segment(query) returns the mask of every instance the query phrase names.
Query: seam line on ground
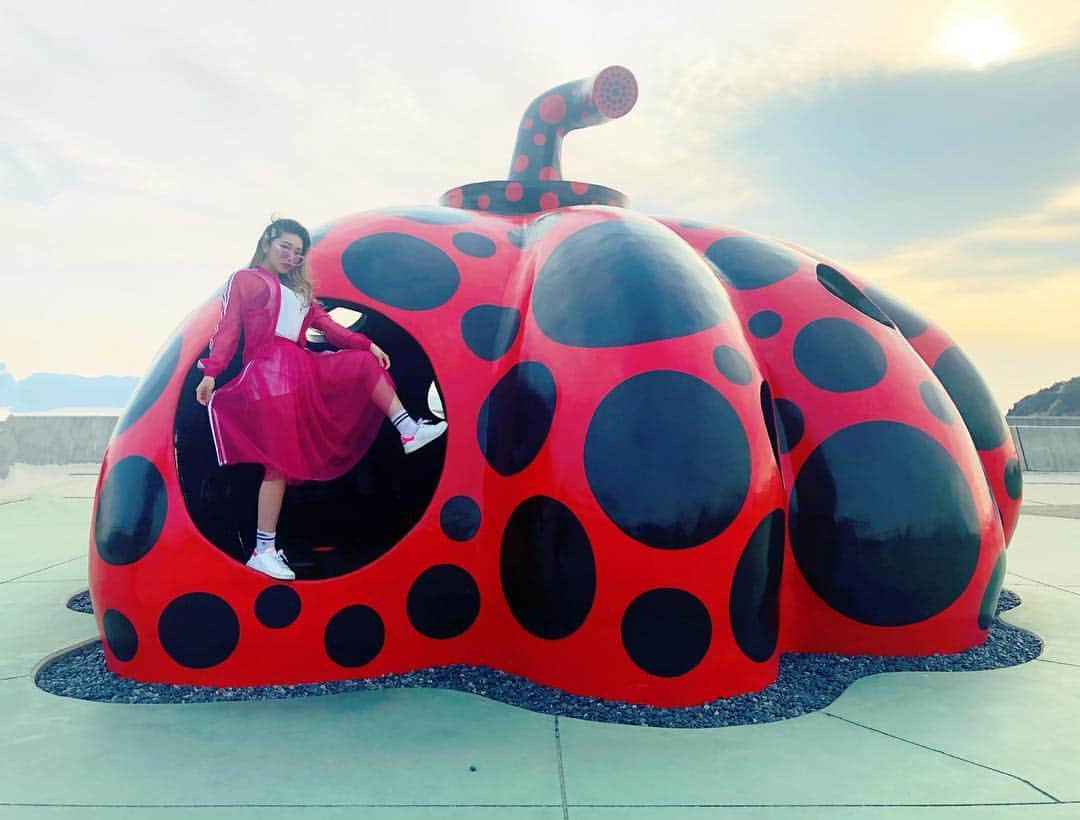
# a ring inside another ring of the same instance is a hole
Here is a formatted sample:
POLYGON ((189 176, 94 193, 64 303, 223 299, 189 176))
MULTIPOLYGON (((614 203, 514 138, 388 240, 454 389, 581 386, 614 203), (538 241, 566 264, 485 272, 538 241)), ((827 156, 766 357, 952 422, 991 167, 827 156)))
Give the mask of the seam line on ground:
POLYGON ((983 807, 1017 807, 1059 805, 1078 805, 1080 801, 1065 800, 1055 804, 1047 801, 990 802, 986 803, 807 803, 781 803, 777 804, 759 803, 699 803, 689 804, 663 803, 629 803, 625 804, 595 803, 569 804, 575 808, 669 808, 673 809, 696 808, 954 808, 983 807))
POLYGON ((1049 505, 1045 508, 1035 507, 1025 505, 1022 509, 1023 514, 1039 517, 1050 517, 1065 520, 1075 520, 1079 517, 1076 513, 1075 508, 1080 505, 1049 505))
POLYGON ((1038 584, 1074 595, 1080 596, 1080 592, 1077 592, 1067 587, 1059 586, 1037 579, 1015 573, 1010 573, 1015 577, 1024 579, 1038 584))
MULTIPOLYGON (((0 801, 0 807, 126 808, 180 808, 187 809, 256 808, 555 808, 558 804, 548 803, 515 804, 439 803, 217 803, 195 804, 173 803, 56 803, 0 801)), ((1052 805, 1047 801, 1020 801, 1016 802, 958 803, 731 803, 658 804, 654 803, 593 803, 571 804, 576 808, 826 808, 859 808, 863 807, 900 808, 942 808, 1039 806, 1052 805)), ((1061 805, 1080 805, 1080 800, 1057 801, 1061 805)))
POLYGON ((844 717, 827 711, 823 712, 827 716, 908 744, 963 762, 1010 777, 1023 783, 1047 797, 1055 803, 1062 803, 1059 799, 1045 790, 1037 786, 1030 781, 1018 775, 1008 772, 929 746, 844 717))
POLYGON ((1076 668, 1080 668, 1080 664, 1073 663, 1053 660, 1042 658, 1042 657, 1034 659, 1041 662, 1067 666, 1076 668))
POLYGON ((562 811, 564 820, 569 820, 568 806, 566 793, 563 758, 561 743, 561 737, 559 725, 559 718, 556 714, 554 718, 554 731, 556 751, 557 767, 562 811))
POLYGON ((71 562, 80 559, 85 559, 85 553, 81 553, 70 558, 58 562, 45 567, 0 581, 0 584, 7 583, 31 576, 45 571, 71 562))
POLYGON ((60 803, 0 801, 0 807, 54 807, 77 808, 133 808, 180 809, 263 808, 556 808, 559 804, 551 803, 528 803, 524 804, 502 803, 314 803, 215 803, 197 804, 175 803, 60 803))

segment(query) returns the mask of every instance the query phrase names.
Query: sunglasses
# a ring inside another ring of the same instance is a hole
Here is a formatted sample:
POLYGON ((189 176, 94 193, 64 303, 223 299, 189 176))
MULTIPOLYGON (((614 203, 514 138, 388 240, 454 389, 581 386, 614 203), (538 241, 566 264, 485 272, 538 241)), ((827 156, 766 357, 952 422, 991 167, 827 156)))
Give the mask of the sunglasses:
POLYGON ((304 255, 302 251, 294 247, 288 242, 276 241, 271 244, 280 251, 288 256, 292 264, 297 265, 303 261, 304 255))

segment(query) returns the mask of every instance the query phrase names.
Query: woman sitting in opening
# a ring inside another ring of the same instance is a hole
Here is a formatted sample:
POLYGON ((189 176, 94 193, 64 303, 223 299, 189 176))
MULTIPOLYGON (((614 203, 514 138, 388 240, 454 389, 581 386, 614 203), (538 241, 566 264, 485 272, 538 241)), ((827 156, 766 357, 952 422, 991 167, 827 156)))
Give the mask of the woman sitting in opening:
POLYGON ((276 528, 286 484, 336 479, 356 464, 372 444, 385 416, 397 427, 405 453, 411 453, 444 434, 447 424, 413 420, 400 401, 389 373, 390 360, 386 353, 362 333, 350 331, 336 323, 313 297, 305 260, 310 244, 309 232, 295 220, 277 219, 262 232, 249 267, 232 273, 224 289, 220 319, 211 339, 209 355, 196 363, 205 375, 196 389, 196 400, 207 406, 218 465, 252 462, 264 465, 265 472, 258 496, 256 547, 246 566, 278 579, 293 580, 296 576, 275 544, 276 528), (231 360, 242 329, 244 336, 241 371, 235 379, 216 391, 215 378, 231 360), (305 349, 307 327, 317 328, 338 351, 317 352, 305 349))

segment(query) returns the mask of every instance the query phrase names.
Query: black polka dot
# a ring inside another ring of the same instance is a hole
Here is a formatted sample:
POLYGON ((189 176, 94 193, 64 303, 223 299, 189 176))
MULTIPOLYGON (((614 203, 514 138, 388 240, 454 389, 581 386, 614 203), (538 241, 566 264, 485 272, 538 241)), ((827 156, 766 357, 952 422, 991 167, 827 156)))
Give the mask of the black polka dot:
POLYGON ((383 647, 385 636, 385 629, 381 618, 371 607, 357 604, 346 607, 335 614, 327 624, 324 635, 324 644, 327 654, 333 662, 345 667, 358 667, 366 664, 376 657, 383 647))
POLYGON ((528 246, 540 238, 550 230, 559 220, 559 214, 552 211, 541 214, 541 215, 524 225, 525 235, 525 246, 528 246))
POLYGON ((554 413, 556 397, 554 378, 548 368, 539 362, 525 361, 517 364, 497 383, 483 402, 477 422, 477 434, 479 446, 490 466, 502 475, 511 475, 525 468, 535 457, 546 440, 554 413))
POLYGON ((852 307, 876 321, 889 327, 894 327, 893 322, 882 311, 877 305, 836 269, 823 263, 817 265, 817 278, 825 289, 852 307))
POLYGON ((998 519, 1001 523, 1004 531, 1005 525, 1003 516, 989 478, 984 471, 983 477, 988 496, 990 500, 995 513, 998 519))
POLYGON ((867 286, 865 290, 866 295, 880 308, 885 312, 905 338, 914 338, 927 330, 928 324, 925 319, 902 303, 876 288, 867 286))
POLYGON ((677 549, 696 546, 716 536, 729 525, 743 505, 749 485, 750 469, 749 441, 736 412, 723 396, 704 381, 680 371, 661 370, 642 373, 620 383, 603 398, 588 425, 584 454, 587 481, 601 508, 618 527, 637 540, 656 548, 677 549))
POLYGON ((562 344, 581 347, 611 347, 681 337, 713 326, 730 313, 728 299, 705 262, 676 234, 646 218, 626 218, 592 224, 568 236, 553 250, 536 273, 532 295, 532 306, 537 323, 548 337, 562 344))
POLYGON ((621 621, 621 635, 624 648, 634 663, 649 674, 665 677, 681 676, 697 666, 707 651, 711 642, 712 624, 707 610, 700 600, 686 591, 670 588, 657 588, 641 594, 627 608, 621 621))
POLYGON ((473 232, 461 232, 454 235, 452 241, 457 249, 470 256, 481 258, 488 258, 496 253, 496 245, 490 238, 473 232))
POLYGON ((959 412, 977 450, 990 450, 1002 445, 1008 434, 1007 427, 993 397, 972 363, 958 347, 953 346, 945 350, 933 364, 933 371, 948 393, 959 412))
POLYGON ((712 243, 705 251, 705 255, 719 270, 722 279, 735 288, 741 290, 757 288, 773 284, 793 274, 799 267, 799 259, 787 250, 769 242, 749 237, 736 236, 723 238, 712 243))
POLYGON ((778 445, 781 453, 785 453, 797 446, 801 439, 804 431, 804 417, 798 406, 791 401, 781 398, 774 398, 774 403, 778 424, 778 445))
POLYGON ((439 206, 405 206, 407 207, 380 208, 379 213, 400 217, 412 221, 426 224, 439 225, 447 225, 464 224, 472 221, 472 215, 468 210, 439 206))
POLYGON ((117 610, 107 609, 103 614, 103 628, 107 645, 111 653, 119 660, 123 662, 129 661, 135 656, 138 646, 138 640, 136 631, 130 620, 117 610))
POLYGON ((257 596, 254 606, 254 611, 257 618, 263 625, 274 629, 286 627, 295 621, 301 611, 301 599, 292 587, 282 584, 276 584, 266 588, 257 596))
POLYGON ((784 544, 784 515, 782 510, 774 510, 763 518, 750 537, 741 555, 733 577, 729 601, 729 610, 734 638, 745 655, 757 662, 768 660, 775 651, 779 628, 779 592, 784 544))
POLYGON ((130 564, 138 560, 152 548, 159 538, 166 515, 167 503, 164 480, 155 466, 143 456, 126 456, 111 467, 105 477, 99 496, 94 525, 94 539, 101 560, 114 565, 130 564))
POLYGON ((479 612, 480 598, 478 587, 470 574, 460 567, 450 564, 440 564, 424 571, 411 586, 407 596, 407 614, 414 628, 425 636, 440 639, 452 638, 465 632, 475 620, 479 612))
POLYGON ((215 595, 204 592, 194 592, 181 595, 166 606, 158 621, 158 634, 161 645, 169 656, 178 663, 189 668, 207 668, 223 662, 235 649, 239 640, 239 622, 235 613, 226 601, 215 595))
POLYGON ((719 345, 713 352, 714 363, 718 371, 735 384, 744 385, 749 384, 752 377, 752 372, 744 357, 733 347, 726 345, 719 345))
POLYGON ((507 239, 518 248, 523 248, 533 243, 551 228, 557 222, 557 214, 549 213, 539 219, 525 225, 514 227, 507 231, 507 239))
POLYGON ((913 427, 891 421, 871 421, 848 426, 822 441, 803 464, 792 489, 789 508, 789 528, 792 551, 801 572, 818 595, 837 611, 862 623, 880 626, 897 626, 919 622, 945 609, 965 590, 978 562, 981 533, 972 493, 954 459, 931 436, 913 427))
POLYGON ((354 240, 342 253, 342 266, 347 279, 362 293, 385 304, 408 310, 426 310, 443 304, 452 297, 458 286, 460 278, 458 268, 447 254, 429 242, 407 234, 391 232, 384 232, 354 240))
POLYGON ((481 512, 479 506, 472 498, 462 495, 451 497, 443 506, 440 513, 440 526, 446 536, 457 541, 465 541, 473 537, 479 528, 481 517, 481 512))
POLYGON ((504 596, 513 616, 522 627, 537 637, 555 639, 566 637, 580 627, 591 609, 595 593, 596 575, 592 549, 587 534, 571 510, 556 500, 543 496, 534 496, 523 501, 512 513, 503 532, 500 550, 500 577, 504 596))
POLYGON ((886 358, 882 348, 867 331, 846 320, 828 317, 812 321, 802 328, 796 336, 793 350, 795 365, 802 375, 819 388, 834 392, 849 392, 868 388, 878 383, 885 376, 886 358))
POLYGON ((760 387, 760 400, 763 418, 767 434, 777 468, 779 469, 779 454, 775 414, 771 391, 767 382, 763 381, 760 387))
POLYGON ((777 313, 770 310, 764 310, 755 313, 750 317, 747 324, 748 328, 752 335, 758 338, 768 338, 778 333, 782 326, 782 317, 777 313))
POLYGON ((1004 469, 1004 484, 1006 492, 1011 500, 1016 500, 1020 499, 1022 492, 1022 473, 1019 461, 1015 458, 1010 458, 1006 463, 1004 469))
POLYGON ((494 361, 506 353, 514 341, 520 325, 520 314, 517 309, 495 305, 483 304, 471 308, 464 313, 461 320, 461 332, 466 346, 476 355, 485 360, 494 361))
POLYGON ((945 395, 940 388, 927 379, 920 383, 919 389, 920 395, 927 409, 937 418, 944 423, 951 424, 955 417, 953 412, 945 395))
POLYGON ((1006 572, 1006 553, 1003 549, 996 561, 980 604, 978 616, 978 625, 980 629, 986 630, 992 625, 997 615, 997 605, 1006 572))
POLYGON ((114 429, 112 436, 118 436, 142 416, 154 403, 162 393, 176 369, 179 359, 182 343, 182 336, 176 333, 158 353, 129 400, 114 429))

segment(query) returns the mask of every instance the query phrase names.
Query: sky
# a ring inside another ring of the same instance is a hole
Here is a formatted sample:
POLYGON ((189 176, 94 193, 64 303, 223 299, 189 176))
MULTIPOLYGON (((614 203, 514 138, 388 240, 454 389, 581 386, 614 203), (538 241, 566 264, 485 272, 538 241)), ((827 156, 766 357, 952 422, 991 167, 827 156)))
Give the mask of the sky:
POLYGON ((539 92, 617 63, 633 70, 639 85, 638 104, 625 118, 568 135, 563 150, 563 178, 601 183, 626 192, 634 209, 647 214, 691 218, 776 237, 814 250, 906 302, 951 334, 978 367, 1003 411, 1026 393, 1080 373, 1080 5, 1074 0, 910 0, 903 6, 862 0, 655 2, 329 2, 39 2, 0 0, 5 29, 0 55, 0 221, 9 254, 0 274, 0 360, 17 379, 38 372, 140 376, 173 329, 249 259, 259 233, 273 214, 295 216, 312 228, 373 207, 434 203, 444 191, 464 182, 505 178, 521 111, 539 92))

